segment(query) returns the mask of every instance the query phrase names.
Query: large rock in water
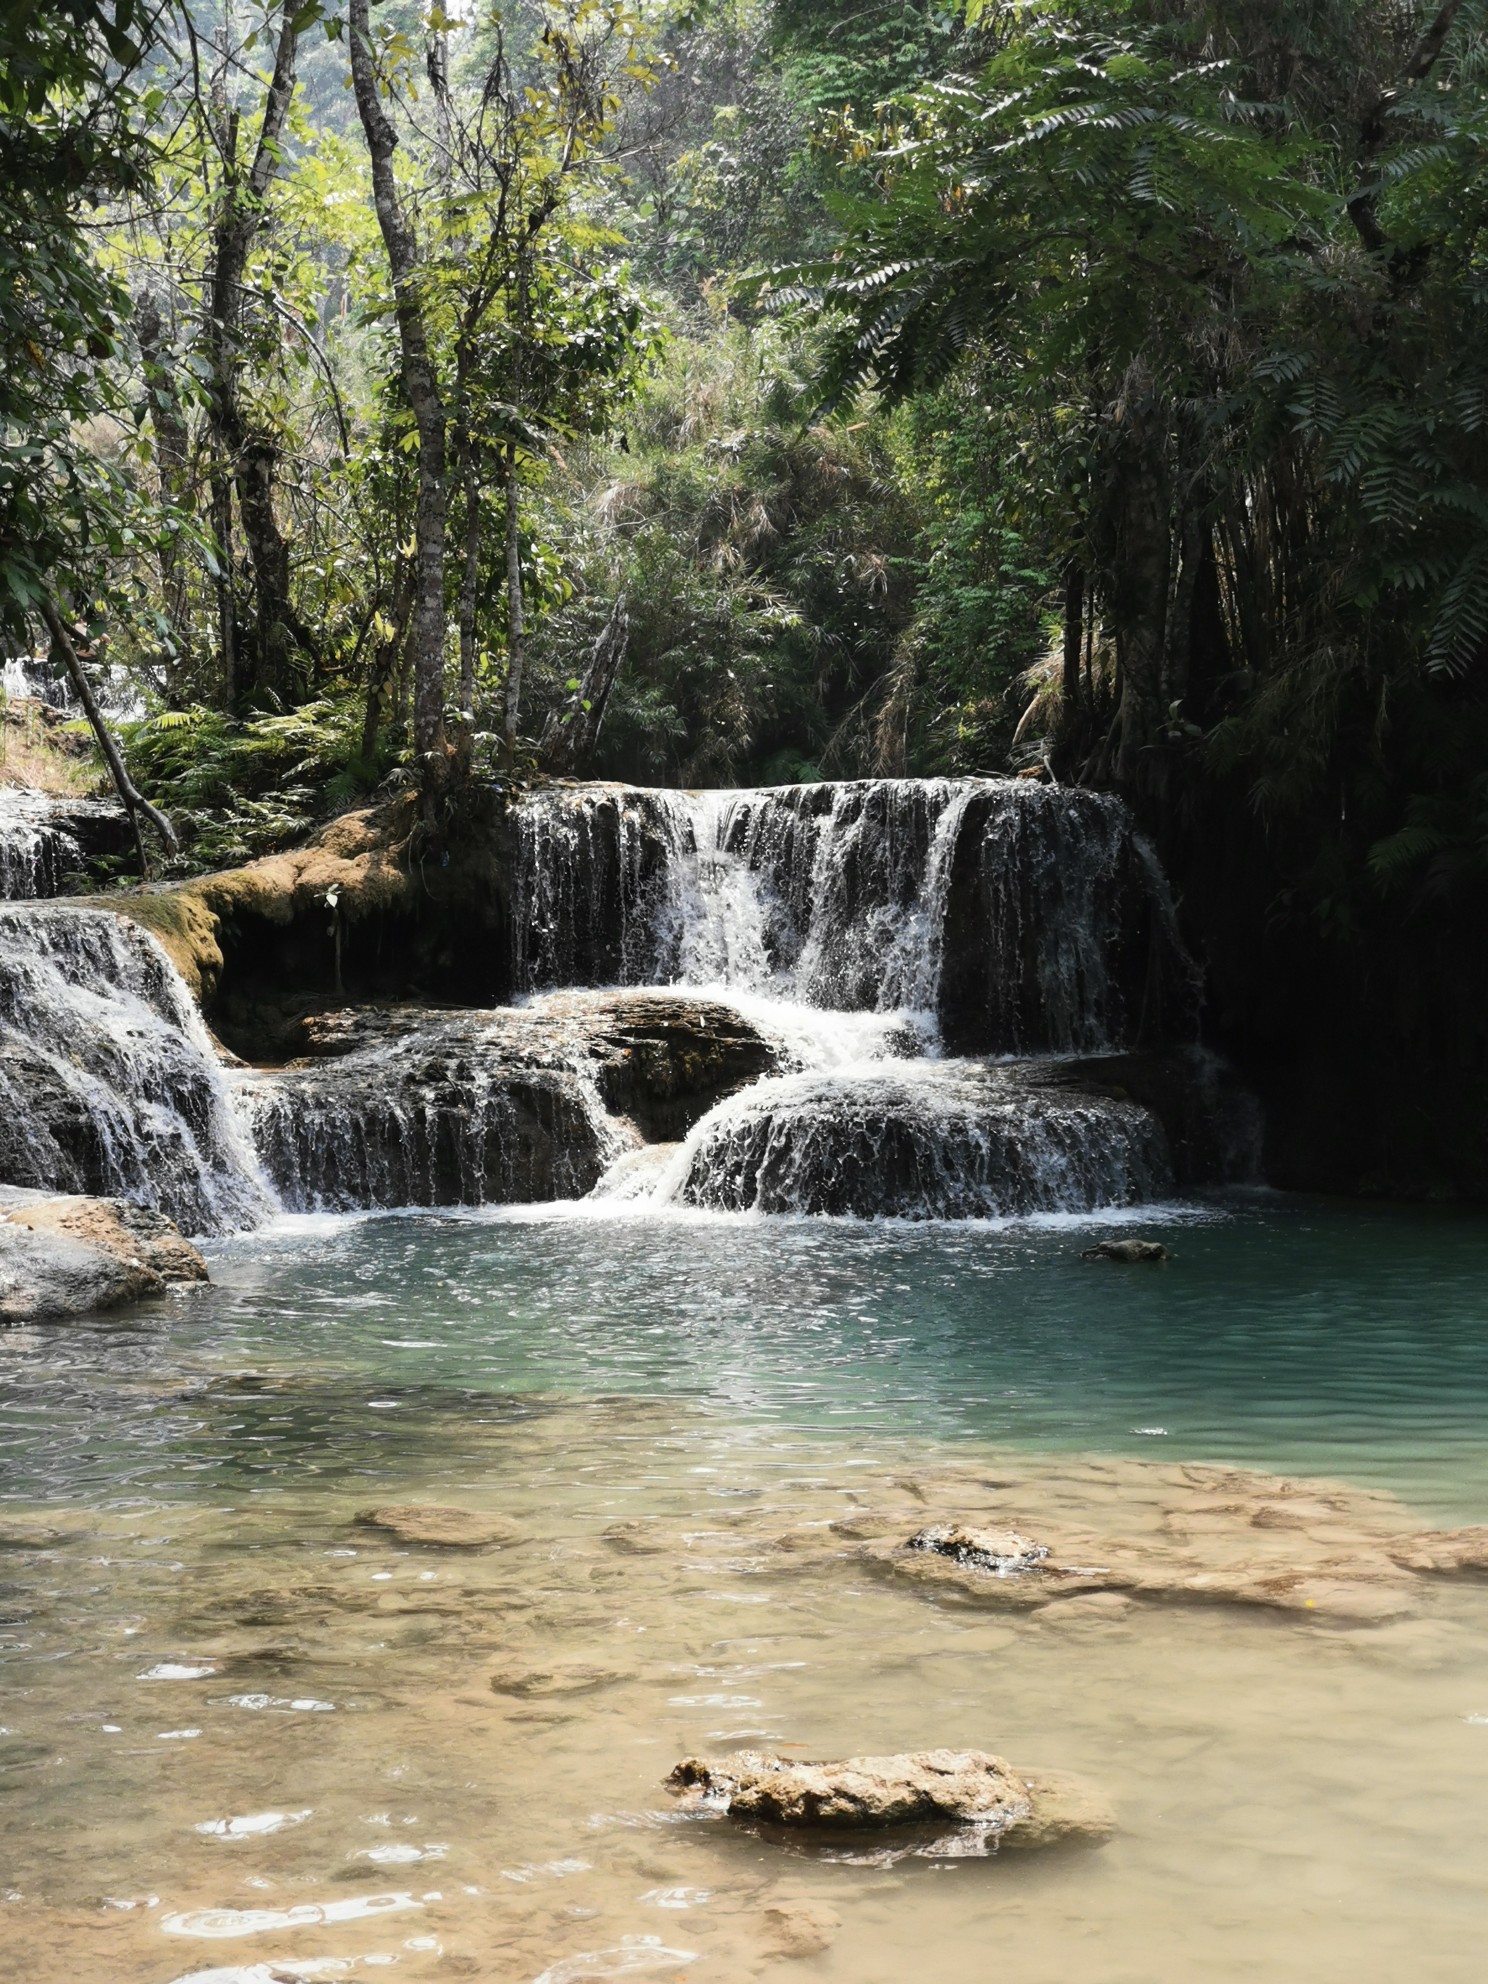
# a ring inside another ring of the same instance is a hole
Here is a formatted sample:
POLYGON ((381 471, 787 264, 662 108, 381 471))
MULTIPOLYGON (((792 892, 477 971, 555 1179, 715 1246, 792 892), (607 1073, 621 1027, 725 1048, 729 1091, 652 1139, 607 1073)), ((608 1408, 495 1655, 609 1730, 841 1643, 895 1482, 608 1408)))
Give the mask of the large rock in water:
POLYGON ((1021 1773, 1000 1757, 985 1752, 941 1749, 926 1752, 853 1758, 834 1762, 800 1761, 752 1751, 717 1759, 689 1758, 676 1765, 666 1783, 687 1801, 748 1822, 822 1834, 935 1829, 927 1839, 902 1849, 955 1857, 983 1854, 1002 1843, 1013 1844, 1020 1829, 1028 1835, 1021 1843, 1047 1845, 1071 1840, 1095 1845, 1111 1835, 1115 1822, 1103 1799, 1078 1780, 1054 1773, 1021 1773))
POLYGON ((244 1077, 244 1098, 261 1158, 288 1205, 297 1208, 520 1203, 583 1197, 624 1149, 645 1139, 678 1137, 719 1101, 776 1065, 777 1049, 730 1007, 673 993, 575 993, 557 994, 529 1007, 504 1009, 360 1008, 321 1016, 305 1026, 313 1054, 274 1074, 244 1077))
POLYGON ((164 1215, 117 1200, 0 1188, 0 1319, 10 1322, 91 1312, 162 1292, 171 1284, 206 1281, 207 1265, 164 1215))
POLYGON ((1139 1105, 1097 1090, 1049 1089, 1018 1064, 916 1063, 911 1074, 892 1069, 781 1077, 751 1088, 713 1116, 692 1145, 680 1197, 689 1204, 725 1211, 789 1212, 917 1219, 961 1219, 1123 1206, 1166 1196, 1174 1187, 1166 1139, 1158 1119, 1139 1105))

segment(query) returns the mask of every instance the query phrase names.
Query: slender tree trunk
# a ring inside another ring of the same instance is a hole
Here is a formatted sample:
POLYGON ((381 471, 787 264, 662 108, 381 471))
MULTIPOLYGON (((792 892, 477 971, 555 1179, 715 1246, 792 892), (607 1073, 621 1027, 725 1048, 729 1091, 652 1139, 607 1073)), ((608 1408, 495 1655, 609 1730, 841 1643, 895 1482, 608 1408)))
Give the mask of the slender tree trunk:
MULTIPOLYGON (((134 321, 155 444, 156 463, 161 499, 182 508, 190 497, 190 434, 166 359, 164 322, 158 299, 147 287, 136 297, 134 321)), ((166 665, 166 683, 174 691, 177 657, 186 632, 186 566, 174 541, 167 537, 161 541, 158 557, 165 614, 175 633, 177 645, 166 665)))
MULTIPOLYGON (((504 734, 508 752, 514 751, 519 731, 525 660, 525 616, 520 557, 520 488, 517 470, 518 451, 514 441, 508 444, 505 455, 506 479, 505 556, 507 593, 507 639, 508 661, 504 713, 504 734)), ((515 323, 516 332, 512 365, 512 402, 520 413, 525 383, 524 352, 528 297, 528 281, 524 249, 518 265, 515 323)))
POLYGON ((211 472, 211 523, 217 550, 217 568, 214 580, 214 591, 217 614, 219 647, 223 676, 223 699, 225 707, 232 708, 238 700, 240 688, 236 611, 233 581, 233 530, 232 487, 226 464, 217 458, 211 472))
POLYGON ((1112 613, 1121 683, 1119 740, 1115 770, 1123 784, 1137 784, 1144 754, 1155 741, 1162 717, 1162 688, 1171 575, 1171 509, 1160 425, 1153 410, 1130 409, 1126 418, 1129 443, 1117 468, 1120 479, 1117 581, 1113 590, 1112 613))
POLYGON ((388 635, 376 648, 369 677, 360 755, 369 770, 375 765, 380 728, 395 704, 401 670, 401 661, 406 648, 413 600, 415 562, 400 555, 397 562, 391 606, 391 626, 388 635))
POLYGON ((1063 620, 1062 675, 1062 696, 1064 721, 1067 728, 1075 722, 1081 706, 1081 659, 1084 623, 1085 574, 1078 561, 1071 560, 1066 571, 1063 620))
POLYGON ((504 705, 504 733, 508 749, 515 747, 519 728, 525 657, 525 618, 520 556, 520 502, 515 445, 509 445, 506 451, 505 563, 507 596, 507 674, 504 705))
POLYGON ((101 713, 81 659, 55 601, 45 594, 39 606, 55 649, 61 655, 106 762, 116 789, 133 828, 143 878, 148 876, 149 869, 140 822, 141 815, 152 825, 169 855, 176 852, 180 842, 169 819, 140 794, 130 778, 121 752, 101 713))
POLYGON ((591 762, 610 695, 627 652, 629 629, 627 598, 622 595, 616 602, 595 644, 578 691, 566 717, 556 708, 549 713, 540 744, 541 760, 549 771, 583 774, 591 762))
POLYGON ((381 104, 370 37, 369 0, 349 0, 349 49, 354 91, 370 157, 374 200, 392 281, 400 340, 402 380, 419 436, 414 589, 409 648, 414 678, 414 745, 424 771, 436 782, 442 777, 447 751, 444 726, 444 683, 446 627, 445 562, 448 500, 446 418, 419 293, 417 243, 398 196, 392 162, 398 140, 381 104))
POLYGON ((297 44, 293 0, 283 11, 275 59, 253 161, 245 177, 238 175, 239 112, 227 114, 222 141, 226 175, 214 233, 206 349, 210 371, 209 416, 219 452, 230 465, 237 490, 240 518, 254 578, 256 637, 252 676, 224 649, 225 668, 236 700, 260 684, 280 692, 286 688, 286 664, 291 642, 313 653, 314 642, 290 603, 288 546, 275 520, 273 502, 277 450, 269 436, 251 430, 241 404, 239 332, 244 275, 253 240, 263 224, 264 200, 278 168, 285 126, 294 92, 297 44))
POLYGON ((460 437, 464 507, 464 553, 458 607, 460 674, 460 709, 467 721, 473 716, 476 658, 476 620, 478 599, 481 522, 477 468, 471 436, 465 430, 460 437))

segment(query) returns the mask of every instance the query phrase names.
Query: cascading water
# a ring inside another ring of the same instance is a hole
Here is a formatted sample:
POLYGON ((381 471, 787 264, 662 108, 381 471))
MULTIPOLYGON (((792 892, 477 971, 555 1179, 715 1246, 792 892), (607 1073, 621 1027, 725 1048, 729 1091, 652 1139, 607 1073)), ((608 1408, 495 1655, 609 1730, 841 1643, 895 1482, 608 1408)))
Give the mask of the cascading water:
POLYGON ((135 925, 104 911, 36 906, 0 909, 0 1181, 56 1191, 115 1194, 164 1212, 188 1233, 217 1233, 253 1225, 270 1210, 270 1197, 233 1110, 210 1040, 183 982, 152 937, 135 925))
POLYGON ((1090 1209, 1160 1196, 1173 1186, 1166 1138, 1155 1116, 1121 1096, 1065 1093, 964 1055, 1087 1055, 1190 1033, 1193 982, 1160 872, 1116 799, 1015 780, 882 781, 695 794, 594 786, 545 789, 517 812, 513 978, 526 993, 561 984, 674 985, 730 1000, 776 1042, 787 1073, 765 1078, 709 1113, 665 1159, 625 1154, 596 1195, 735 1210, 867 1213, 926 1218, 1090 1209))
POLYGON ((62 892, 67 878, 82 868, 82 849, 66 818, 50 795, 24 788, 4 788, 0 790, 0 899, 27 900, 54 897, 62 892))
POLYGON ((517 809, 513 914, 515 983, 524 992, 577 984, 680 984, 747 990, 825 1010, 931 1013, 957 1046, 980 1052, 1089 1052, 1170 1031, 1192 989, 1162 878, 1120 801, 1105 795, 1017 780, 887 780, 701 794, 594 786, 546 788, 517 809))
POLYGON ((0 787, 0 900, 18 901, 53 898, 73 887, 93 857, 122 852, 130 840, 128 821, 117 801, 67 797, 25 787, 0 787))

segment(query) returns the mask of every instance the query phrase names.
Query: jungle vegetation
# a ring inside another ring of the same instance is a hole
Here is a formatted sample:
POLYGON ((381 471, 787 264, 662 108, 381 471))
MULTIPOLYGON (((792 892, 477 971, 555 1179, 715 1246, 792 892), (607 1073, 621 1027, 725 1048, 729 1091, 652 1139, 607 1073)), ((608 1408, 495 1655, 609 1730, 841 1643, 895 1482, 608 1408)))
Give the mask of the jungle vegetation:
POLYGON ((1147 819, 1218 964, 1218 1032, 1277 1041, 1286 1002, 1372 1011, 1355 1044, 1479 1041, 1488 812, 1488 7, 1466 0, 461 0, 4 0, 0 21, 0 612, 7 648, 93 680, 142 792, 170 813, 182 864, 218 864, 290 842, 338 806, 412 783, 435 813, 450 795, 562 771, 687 784, 1010 770, 1119 788, 1147 819))

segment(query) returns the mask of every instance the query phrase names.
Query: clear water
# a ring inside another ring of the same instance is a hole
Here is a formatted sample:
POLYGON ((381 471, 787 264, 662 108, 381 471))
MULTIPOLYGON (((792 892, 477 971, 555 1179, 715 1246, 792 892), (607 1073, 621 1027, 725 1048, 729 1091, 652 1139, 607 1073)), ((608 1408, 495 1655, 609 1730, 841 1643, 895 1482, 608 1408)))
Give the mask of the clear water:
POLYGON ((638 1215, 600 1205, 478 1213, 286 1219, 269 1230, 214 1245, 215 1288, 75 1326, 0 1335, 8 1372, 6 1492, 84 1498, 124 1492, 179 1497, 181 1462, 227 1485, 312 1463, 320 1477, 466 1464, 459 1427, 522 1400, 624 1393, 688 1403, 745 1431, 781 1423, 820 1439, 895 1436, 1082 1452, 1223 1460, 1284 1472, 1333 1474, 1396 1492, 1434 1520, 1488 1520, 1488 1223, 1463 1215, 1300 1202, 1263 1195, 1204 1212, 1140 1209, 1122 1225, 1059 1220, 1001 1227, 638 1215), (297 1409, 251 1427, 117 1386, 246 1370, 298 1376, 297 1409), (1146 1271, 1080 1260, 1093 1238, 1126 1230, 1164 1237, 1176 1259, 1146 1271))
POLYGON ((1154 1536, 1182 1518, 1186 1459, 1329 1477, 1400 1497, 1399 1524, 1488 1520, 1488 1224, 1467 1217, 1256 1200, 1198 1215, 1142 1214, 1176 1256, 1159 1270, 1081 1263, 1091 1222, 997 1229, 617 1214, 613 1208, 297 1221, 214 1246, 215 1287, 109 1318, 0 1334, 1 1973, 41 1984, 372 1976, 522 1980, 648 1975, 700 1984, 790 1975, 864 1984, 982 1980, 991 1962, 1021 1984, 1116 1984, 1119 1979, 1475 1979, 1488 1922, 1479 1851, 1488 1806, 1488 1589, 1423 1581, 1415 1617, 1374 1631, 1336 1632, 1249 1610, 1157 1608, 1075 1624, 982 1611, 865 1576, 852 1557, 799 1559, 783 1544, 864 1506, 905 1525, 1000 1495, 1154 1536), (680 1825, 659 1784, 677 1756, 754 1741, 826 1755, 967 1743, 1086 1774, 1117 1800, 1121 1831, 1101 1853, 881 1870, 794 1860, 718 1826, 680 1825), (514 1545, 469 1557, 414 1548, 354 1523, 368 1504, 424 1498, 509 1516, 514 1545), (766 1909, 805 1898, 836 1920, 816 1954, 772 1957, 766 1909), (656 1547, 615 1543, 615 1523, 637 1524, 656 1547))

